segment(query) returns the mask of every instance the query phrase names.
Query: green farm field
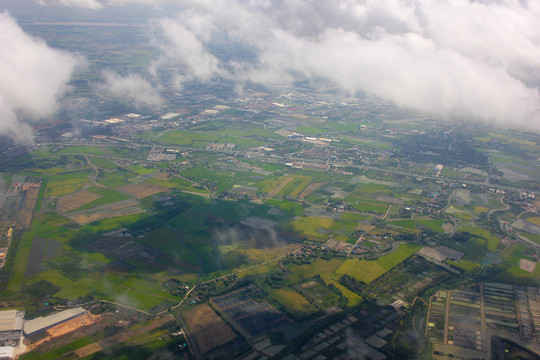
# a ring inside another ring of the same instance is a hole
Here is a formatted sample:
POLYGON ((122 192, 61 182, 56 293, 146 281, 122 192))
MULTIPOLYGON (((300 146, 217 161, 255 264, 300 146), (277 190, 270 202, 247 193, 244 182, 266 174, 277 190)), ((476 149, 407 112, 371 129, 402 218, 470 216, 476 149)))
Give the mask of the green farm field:
POLYGON ((376 260, 367 261, 362 259, 347 259, 336 271, 337 274, 343 275, 347 274, 359 281, 369 284, 374 280, 390 270, 397 265, 402 262, 421 248, 421 246, 416 244, 400 244, 398 250, 387 255, 381 257, 376 260))

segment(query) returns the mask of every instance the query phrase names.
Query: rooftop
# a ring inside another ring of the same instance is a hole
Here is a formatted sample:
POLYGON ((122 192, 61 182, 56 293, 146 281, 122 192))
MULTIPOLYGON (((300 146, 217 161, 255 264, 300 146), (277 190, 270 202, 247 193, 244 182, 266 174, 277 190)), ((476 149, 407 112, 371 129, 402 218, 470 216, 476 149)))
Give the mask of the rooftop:
POLYGON ((70 319, 79 315, 86 313, 86 309, 80 307, 66 310, 56 313, 50 315, 45 317, 40 317, 35 319, 24 321, 24 334, 31 334, 45 329, 53 326, 57 324, 70 319))
POLYGON ((0 332, 11 331, 22 330, 23 322, 24 312, 19 311, 15 310, 7 310, 5 311, 0 311, 0 332))

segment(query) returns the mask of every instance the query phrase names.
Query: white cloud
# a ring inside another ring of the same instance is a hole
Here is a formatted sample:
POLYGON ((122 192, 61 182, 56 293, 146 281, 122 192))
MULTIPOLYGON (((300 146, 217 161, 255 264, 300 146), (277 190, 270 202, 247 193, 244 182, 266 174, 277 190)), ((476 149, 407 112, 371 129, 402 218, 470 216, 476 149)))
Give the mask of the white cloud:
POLYGON ((35 0, 35 2, 41 5, 46 6, 65 6, 70 7, 85 8, 93 10, 101 9, 105 8, 109 6, 122 6, 138 4, 143 4, 158 5, 162 3, 165 3, 169 0, 35 0))
POLYGON ((139 107, 150 104, 155 105, 161 104, 163 100, 161 98, 158 93, 150 83, 139 75, 134 74, 130 74, 124 77, 110 71, 103 71, 103 75, 105 82, 97 85, 97 90, 101 92, 106 92, 127 100, 134 101, 135 105, 139 107))
MULTIPOLYGON (((323 78, 352 93, 361 92, 387 100, 403 107, 432 113, 443 118, 484 121, 540 131, 540 2, 536 0, 503 0, 493 1, 471 0, 322 0, 315 1, 224 0, 186 0, 170 2, 186 9, 177 15, 153 21, 156 31, 155 41, 163 53, 152 65, 150 72, 156 74, 161 68, 173 72, 171 82, 175 87, 190 79, 206 82, 221 78, 236 81, 239 88, 248 81, 271 86, 292 81, 299 74, 310 79, 323 78), (241 44, 256 54, 251 60, 219 57, 211 46, 218 40, 241 44)), ((135 3, 141 0, 86 0, 97 1, 104 6, 135 3)), ((142 0, 148 3, 163 4, 164 0, 142 0)))
POLYGON ((292 80, 296 74, 313 79, 324 78, 353 94, 359 91, 390 101, 402 107, 428 112, 449 119, 474 120, 518 127, 540 131, 540 5, 534 1, 503 0, 495 2, 464 0, 433 0, 413 1, 391 0, 339 1, 280 1, 200 0, 190 3, 189 16, 203 20, 216 34, 256 50, 256 60, 249 62, 235 60, 219 61, 210 53, 208 35, 201 36, 200 29, 189 25, 186 11, 177 17, 159 20, 159 25, 167 40, 161 42, 169 68, 174 62, 184 67, 184 75, 204 82, 216 77, 261 83, 269 86, 292 80))
POLYGON ((101 2, 97 0, 37 0, 37 3, 44 6, 53 5, 65 6, 83 8, 94 9, 102 9, 105 5, 101 2))
POLYGON ((76 68, 85 62, 81 57, 48 47, 46 43, 25 33, 8 13, 0 13, 0 50, 0 93, 0 134, 12 136, 19 140, 29 140, 31 136, 31 131, 29 126, 21 120, 38 120, 52 115, 58 107, 57 101, 69 88, 66 84, 71 78, 76 68))
POLYGON ((206 50, 203 42, 210 40, 210 32, 211 24, 206 17, 200 17, 195 14, 189 19, 186 18, 185 14, 181 14, 185 16, 173 19, 160 19, 156 21, 156 25, 158 33, 156 42, 162 51, 162 55, 156 60, 152 64, 150 68, 151 73, 155 74, 157 70, 164 67, 181 66, 183 71, 183 75, 175 79, 178 88, 183 81, 194 79, 202 81, 208 81, 216 76, 226 76, 226 71, 220 68, 218 59, 206 50))

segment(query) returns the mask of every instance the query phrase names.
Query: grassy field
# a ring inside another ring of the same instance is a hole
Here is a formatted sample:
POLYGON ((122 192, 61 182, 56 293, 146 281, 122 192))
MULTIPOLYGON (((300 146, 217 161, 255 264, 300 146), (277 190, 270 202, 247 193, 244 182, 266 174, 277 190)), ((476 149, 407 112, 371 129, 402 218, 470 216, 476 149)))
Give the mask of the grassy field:
POLYGON ((275 206, 281 210, 284 214, 284 216, 288 217, 292 217, 297 216, 302 214, 304 210, 301 205, 295 202, 287 200, 269 199, 264 202, 268 205, 275 206))
POLYGON ((450 260, 446 261, 451 265, 466 272, 472 272, 481 268, 482 267, 478 264, 469 260, 465 260, 457 261, 450 260))
POLYGON ((92 162, 92 164, 98 167, 110 170, 112 170, 118 167, 118 165, 106 159, 98 157, 92 157, 90 161, 92 162))
POLYGON ((334 220, 328 218, 316 217, 302 217, 290 223, 294 231, 298 232, 300 236, 303 236, 311 240, 322 241, 328 239, 328 234, 319 232, 321 230, 329 230, 334 221, 334 220))
POLYGON ((261 191, 264 192, 271 194, 270 193, 286 180, 290 177, 288 175, 284 175, 274 180, 268 180, 261 182, 262 186, 261 191))
POLYGON ((380 264, 375 261, 370 261, 354 259, 347 259, 344 263, 340 268, 336 270, 336 273, 343 275, 347 274, 352 277, 367 284, 371 283, 374 280, 385 273, 386 271, 380 264))
POLYGON ((336 287, 348 301, 348 306, 353 306, 357 304, 362 301, 362 297, 359 295, 351 291, 336 281, 334 280, 330 280, 326 283, 329 285, 332 285, 336 287))
POLYGON ((83 185, 87 184, 89 181, 88 177, 90 173, 86 171, 80 171, 82 172, 77 172, 53 176, 49 178, 47 184, 47 188, 45 196, 63 196, 77 191, 82 189, 83 185))
POLYGON ((234 143, 240 148, 250 148, 265 145, 265 142, 249 138, 230 135, 222 135, 213 133, 186 131, 178 131, 174 130, 163 133, 146 133, 139 135, 142 139, 149 140, 155 139, 158 142, 185 146, 204 147, 212 143, 234 143))
POLYGON ((68 146, 56 152, 60 154, 73 153, 89 155, 97 155, 95 156, 105 155, 105 151, 100 147, 94 146, 68 146))
POLYGON ((116 191, 100 187, 92 187, 87 190, 89 191, 103 196, 102 197, 91 202, 83 206, 78 209, 79 210, 91 209, 98 206, 107 204, 128 199, 130 198, 130 196, 116 191))
POLYGON ((312 179, 313 178, 305 176, 299 175, 294 175, 293 180, 284 187, 278 194, 284 196, 289 196, 295 198, 311 183, 312 179))
POLYGON ((336 273, 342 275, 346 274, 358 280, 368 284, 390 270, 397 265, 419 250, 421 246, 416 244, 400 244, 398 250, 374 260, 367 261, 362 259, 347 259, 336 271, 336 273))
POLYGON ((46 353, 39 353, 35 351, 23 355, 18 359, 25 360, 50 360, 61 359, 66 354, 75 350, 91 344, 95 342, 95 340, 89 336, 85 336, 68 344, 56 349, 46 353))
POLYGON ((12 256, 14 256, 14 260, 10 269, 9 280, 7 287, 9 291, 18 291, 23 283, 24 278, 31 247, 36 236, 62 241, 63 239, 56 235, 64 233, 63 232, 60 227, 64 225, 68 225, 72 223, 64 217, 51 214, 42 214, 33 221, 30 230, 22 233, 22 236, 18 243, 18 246, 12 250, 12 256))
POLYGON ((459 231, 468 233, 482 239, 486 241, 486 249, 491 252, 495 252, 499 243, 501 239, 498 237, 494 236, 487 230, 478 227, 466 226, 468 227, 463 227, 459 229, 459 231))
POLYGON ((112 188, 116 188, 128 184, 131 177, 132 176, 123 169, 118 169, 113 172, 105 172, 101 178, 100 176, 97 180, 98 183, 112 188))
POLYGON ((402 227, 411 229, 420 230, 423 228, 426 228, 432 231, 443 234, 444 230, 442 226, 447 222, 443 219, 428 220, 422 219, 417 220, 413 219, 409 220, 400 220, 389 222, 393 225, 396 225, 402 227))
POLYGON ((447 208, 445 212, 448 214, 460 219, 466 220, 468 221, 472 219, 474 215, 469 211, 463 207, 462 207, 455 205, 451 205, 451 206, 447 208))
POLYGON ((270 296, 280 303, 293 318, 300 320, 313 314, 319 311, 318 309, 305 299, 306 298, 297 292, 289 288, 273 289, 269 288, 267 289, 263 289, 268 292, 270 296))
POLYGON ((287 264, 287 268, 290 273, 285 282, 289 285, 300 283, 317 275, 320 275, 326 282, 332 280, 336 280, 340 277, 335 274, 336 269, 342 264, 344 260, 339 258, 335 258, 329 260, 319 259, 309 264, 298 265, 296 264, 287 264))
POLYGON ((533 241, 537 243, 538 244, 540 244, 540 235, 524 231, 520 231, 520 234, 528 239, 533 241))

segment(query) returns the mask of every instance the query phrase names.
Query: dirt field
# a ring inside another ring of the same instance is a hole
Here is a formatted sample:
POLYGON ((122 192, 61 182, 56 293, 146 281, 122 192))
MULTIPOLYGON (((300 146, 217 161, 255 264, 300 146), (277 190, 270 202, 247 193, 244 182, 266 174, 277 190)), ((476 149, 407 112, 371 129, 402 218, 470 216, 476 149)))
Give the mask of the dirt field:
POLYGON ((57 209, 59 213, 65 213, 76 209, 89 203, 102 197, 102 195, 85 190, 83 190, 72 194, 64 196, 58 199, 57 205, 57 209))
POLYGON ((162 192, 170 192, 170 189, 162 186, 149 184, 129 184, 116 189, 127 194, 135 197, 139 199, 156 194, 162 192))
POLYGON ((134 330, 128 330, 124 332, 118 334, 95 343, 90 344, 74 351, 74 354, 79 358, 83 358, 91 355, 104 349, 126 341, 131 337, 139 335, 143 333, 148 333, 170 321, 170 319, 165 317, 163 318, 157 319, 147 326, 141 327, 134 330))
POLYGON ((37 200, 40 188, 38 187, 29 187, 27 191, 25 200, 23 208, 20 216, 19 223, 19 228, 25 230, 31 229, 30 228, 34 210, 37 200))
MULTIPOLYGON (((102 317, 99 315, 93 315, 88 313, 53 327, 46 331, 47 336, 28 347, 27 351, 31 351, 41 345, 41 349, 45 352, 53 350, 63 345, 64 341, 57 342, 55 339, 65 336, 83 328, 95 325, 102 321, 102 317)), ((69 342, 74 341, 67 338, 65 340, 69 342)))
POLYGON ((303 199, 322 186, 328 184, 326 183, 311 183, 305 188, 299 196, 300 199, 303 199))
POLYGON ((198 306, 191 310, 183 314, 192 334, 194 336, 201 354, 204 354, 215 348, 220 346, 234 339, 236 336, 223 320, 206 304, 198 306))
POLYGON ((96 207, 90 211, 72 213, 67 216, 78 224, 82 225, 99 220, 112 217, 129 215, 144 212, 139 206, 137 201, 130 199, 96 207))
POLYGON ((280 192, 284 187, 295 179, 294 176, 290 176, 282 182, 275 188, 268 193, 269 196, 274 196, 280 192))
POLYGON ((534 271, 536 267, 536 262, 521 258, 519 262, 519 266, 521 269, 531 273, 534 272, 534 271))
POLYGON ((74 354, 79 358, 83 358, 91 355, 104 349, 102 347, 99 343, 92 343, 92 344, 85 346, 74 351, 74 354))
POLYGON ((48 329, 47 332, 51 337, 58 337, 69 333, 78 329, 79 328, 91 325, 100 321, 101 317, 98 315, 93 315, 89 313, 78 317, 48 329))

